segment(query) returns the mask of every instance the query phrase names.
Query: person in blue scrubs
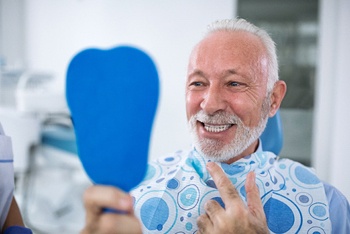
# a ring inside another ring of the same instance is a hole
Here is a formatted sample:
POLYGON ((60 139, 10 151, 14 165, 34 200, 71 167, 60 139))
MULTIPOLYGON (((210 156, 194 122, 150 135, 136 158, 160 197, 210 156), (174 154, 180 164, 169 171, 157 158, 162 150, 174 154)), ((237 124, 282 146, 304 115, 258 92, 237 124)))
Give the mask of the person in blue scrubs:
POLYGON ((271 152, 262 151, 264 144, 259 138, 264 129, 268 117, 274 116, 280 106, 286 92, 286 83, 278 79, 278 67, 274 43, 266 32, 242 19, 217 21, 211 25, 207 34, 194 48, 190 57, 186 87, 186 112, 195 147, 188 151, 180 151, 151 163, 152 173, 147 175, 145 181, 132 191, 130 195, 117 188, 96 185, 89 188, 85 193, 86 223, 82 233, 213 233, 350 233, 350 206, 345 197, 334 187, 320 181, 312 170, 291 160, 280 159, 271 152), (106 207, 121 211, 117 213, 103 211, 106 207))
POLYGON ((31 230, 24 227, 25 226, 18 206, 13 194, 14 188, 14 181, 13 158, 11 140, 7 135, 6 137, 0 122, 0 233, 11 234, 28 234, 32 233, 31 230))

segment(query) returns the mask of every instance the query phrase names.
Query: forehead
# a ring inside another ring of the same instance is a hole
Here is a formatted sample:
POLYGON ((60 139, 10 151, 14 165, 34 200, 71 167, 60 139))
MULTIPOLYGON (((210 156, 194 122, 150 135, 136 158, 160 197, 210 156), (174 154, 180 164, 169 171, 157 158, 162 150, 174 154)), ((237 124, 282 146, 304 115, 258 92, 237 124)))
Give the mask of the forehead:
POLYGON ((244 69, 256 72, 262 72, 266 67, 266 50, 260 38, 250 33, 242 31, 228 32, 230 31, 218 31, 209 34, 195 47, 191 55, 189 63, 189 72, 194 69, 204 70, 213 69, 219 72, 219 71, 231 69, 244 69))

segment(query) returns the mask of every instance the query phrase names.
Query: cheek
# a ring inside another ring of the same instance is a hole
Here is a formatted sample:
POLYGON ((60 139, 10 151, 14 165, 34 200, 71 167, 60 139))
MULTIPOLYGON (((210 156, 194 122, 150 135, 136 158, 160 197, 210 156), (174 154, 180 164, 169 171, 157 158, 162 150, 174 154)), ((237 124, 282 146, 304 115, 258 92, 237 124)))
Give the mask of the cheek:
POLYGON ((191 117, 192 116, 198 112, 200 108, 201 99, 199 95, 193 94, 192 92, 188 92, 187 94, 186 92, 186 109, 187 119, 190 119, 191 117))
POLYGON ((251 100, 243 98, 236 98, 230 102, 230 107, 233 113, 239 117, 243 122, 245 126, 249 127, 253 127, 258 125, 260 116, 261 107, 256 104, 256 103, 251 101, 251 100))
POLYGON ((257 126, 260 120, 264 101, 265 101, 266 89, 257 89, 251 90, 243 95, 236 99, 235 103, 236 107, 236 113, 242 120, 246 126, 257 126))

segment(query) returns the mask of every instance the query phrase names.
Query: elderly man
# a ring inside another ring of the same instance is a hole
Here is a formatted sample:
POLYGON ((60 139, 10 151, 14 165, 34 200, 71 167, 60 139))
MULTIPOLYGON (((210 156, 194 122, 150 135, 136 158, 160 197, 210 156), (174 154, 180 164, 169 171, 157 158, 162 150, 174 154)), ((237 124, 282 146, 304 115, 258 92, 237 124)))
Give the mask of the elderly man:
POLYGON ((286 159, 280 159, 270 152, 264 152, 259 138, 266 125, 268 117, 273 116, 279 108, 286 91, 286 83, 278 79, 278 67, 274 43, 266 32, 242 19, 217 21, 210 26, 207 34, 195 47, 190 57, 186 87, 186 109, 189 126, 194 142, 193 148, 187 151, 179 151, 150 163, 147 175, 142 183, 129 194, 112 187, 94 186, 88 189, 85 195, 86 225, 81 233, 268 233, 332 233, 350 233, 350 210, 348 202, 335 188, 320 181, 312 170, 296 162, 286 159), (103 212, 104 207, 116 209, 123 213, 103 212))

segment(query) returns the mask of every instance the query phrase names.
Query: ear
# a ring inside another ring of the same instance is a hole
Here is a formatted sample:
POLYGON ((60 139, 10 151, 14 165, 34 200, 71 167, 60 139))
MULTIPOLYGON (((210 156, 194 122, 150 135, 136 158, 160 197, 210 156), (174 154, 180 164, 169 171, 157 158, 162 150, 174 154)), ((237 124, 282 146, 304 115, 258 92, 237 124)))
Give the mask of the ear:
POLYGON ((283 99, 285 95, 287 90, 287 86, 285 82, 281 80, 278 80, 274 85, 273 89, 270 95, 270 106, 269 117, 273 117, 276 113, 280 106, 283 99))

